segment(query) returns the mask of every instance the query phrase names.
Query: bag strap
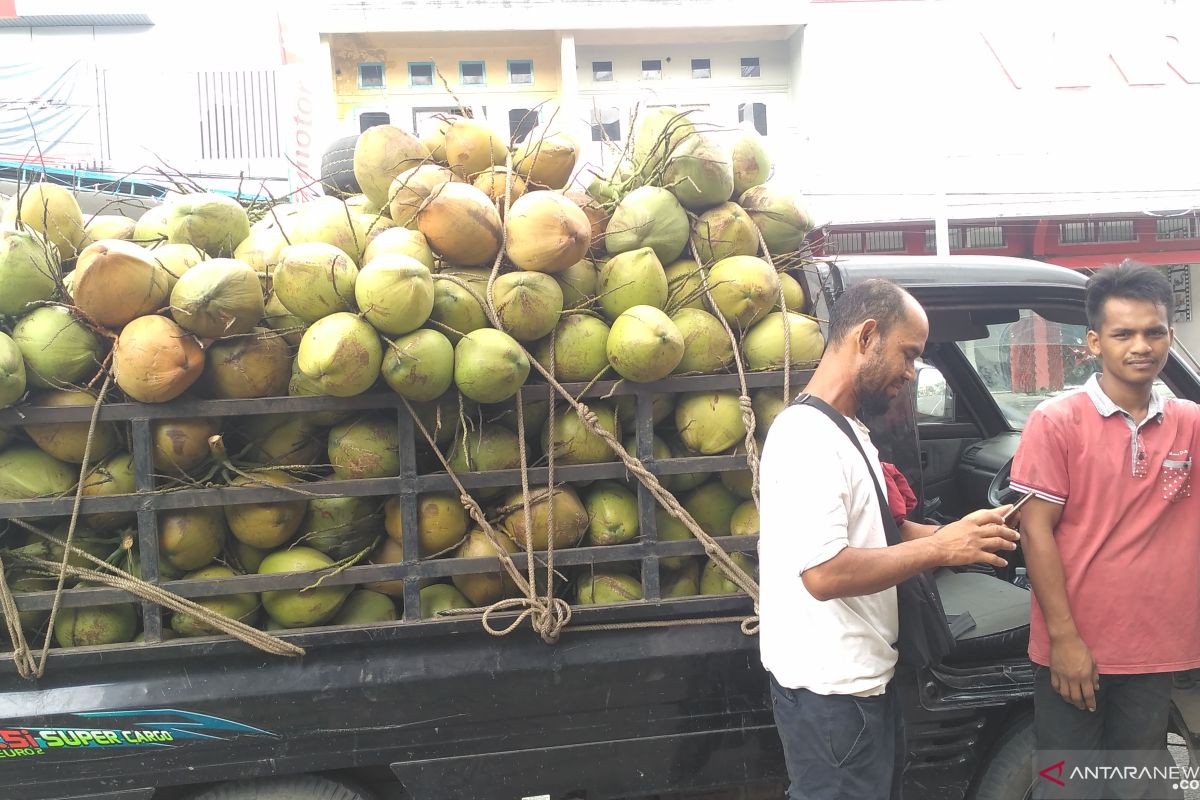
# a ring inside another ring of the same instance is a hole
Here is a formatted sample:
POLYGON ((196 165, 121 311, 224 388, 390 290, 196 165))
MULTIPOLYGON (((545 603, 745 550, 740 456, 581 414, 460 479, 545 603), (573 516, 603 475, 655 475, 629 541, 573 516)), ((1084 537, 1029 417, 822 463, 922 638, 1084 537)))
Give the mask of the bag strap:
POLYGON ((875 489, 883 523, 886 541, 889 546, 898 544, 902 541, 899 529, 890 512, 890 507, 878 481, 875 470, 858 437, 853 431, 847 418, 822 399, 809 394, 802 394, 797 402, 813 407, 827 416, 848 438, 863 458, 875 489))

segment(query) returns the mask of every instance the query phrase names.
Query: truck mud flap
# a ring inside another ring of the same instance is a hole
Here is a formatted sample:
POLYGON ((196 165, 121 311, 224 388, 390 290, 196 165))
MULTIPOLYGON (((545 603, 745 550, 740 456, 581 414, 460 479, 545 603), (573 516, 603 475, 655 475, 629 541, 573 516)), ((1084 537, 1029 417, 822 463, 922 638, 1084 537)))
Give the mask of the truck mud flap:
POLYGON ((773 724, 736 730, 712 731, 468 755, 390 764, 391 768, 412 800, 519 800, 526 798, 557 800, 575 792, 591 800, 713 788, 757 782, 787 780, 781 744, 773 724))

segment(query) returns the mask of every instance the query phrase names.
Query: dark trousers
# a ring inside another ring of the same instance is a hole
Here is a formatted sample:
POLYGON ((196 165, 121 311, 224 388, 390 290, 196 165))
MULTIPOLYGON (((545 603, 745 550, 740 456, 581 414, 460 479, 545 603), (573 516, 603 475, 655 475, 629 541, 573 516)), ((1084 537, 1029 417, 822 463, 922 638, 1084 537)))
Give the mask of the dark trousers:
POLYGON ((790 783, 787 796, 790 800, 898 800, 901 796, 901 782, 905 753, 902 717, 896 690, 890 686, 885 694, 868 698, 840 695, 824 696, 805 690, 782 687, 772 676, 770 681, 774 717, 782 741, 790 783))
MULTIPOLYGON (((1153 760, 1164 767, 1174 763, 1165 747, 1171 698, 1172 678, 1170 673, 1131 675, 1101 675, 1095 712, 1082 711, 1063 699, 1051 686, 1049 668, 1038 666, 1035 673, 1035 727, 1038 755, 1034 768, 1036 773, 1063 760, 1068 777, 1074 766, 1142 766, 1153 760)), ((1035 773, 1034 798, 1038 800, 1053 798, 1158 798, 1175 796, 1167 782, 1137 779, 1102 782, 1065 780, 1066 787, 1035 773)))

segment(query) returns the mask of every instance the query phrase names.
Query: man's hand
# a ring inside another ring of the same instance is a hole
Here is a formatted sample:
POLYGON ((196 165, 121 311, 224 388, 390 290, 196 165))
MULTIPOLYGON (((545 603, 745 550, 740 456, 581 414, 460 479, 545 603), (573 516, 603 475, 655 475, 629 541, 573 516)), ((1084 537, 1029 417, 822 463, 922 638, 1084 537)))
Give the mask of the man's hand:
POLYGON ((974 512, 956 522, 946 525, 928 539, 938 547, 940 565, 945 566, 961 566, 978 563, 1001 567, 1007 566, 1007 562, 995 553, 1002 551, 1016 550, 1021 535, 1004 524, 1004 516, 1013 507, 1009 505, 994 509, 985 509, 974 512))
POLYGON ((1096 663, 1088 647, 1078 633, 1051 641, 1050 654, 1051 686, 1065 700, 1081 710, 1096 711, 1096 692, 1099 688, 1099 675, 1096 663))

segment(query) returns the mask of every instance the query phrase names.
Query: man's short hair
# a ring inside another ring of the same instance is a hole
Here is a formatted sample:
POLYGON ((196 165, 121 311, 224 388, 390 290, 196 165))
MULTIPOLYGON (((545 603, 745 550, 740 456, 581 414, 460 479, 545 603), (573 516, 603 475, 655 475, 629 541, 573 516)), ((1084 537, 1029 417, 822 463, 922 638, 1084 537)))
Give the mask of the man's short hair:
POLYGON ((1146 301, 1165 307, 1169 324, 1173 317, 1174 305, 1174 295, 1169 281, 1161 271, 1141 263, 1127 259, 1118 266, 1103 268, 1090 277, 1086 285, 1085 300, 1087 318, 1089 329, 1099 332, 1103 323, 1105 304, 1111 298, 1146 301))
POLYGON ((893 282, 883 279, 869 279, 853 286, 839 296, 830 310, 829 331, 829 346, 837 347, 853 328, 870 319, 876 320, 880 337, 886 337, 891 328, 903 319, 908 309, 907 299, 908 293, 893 282))

